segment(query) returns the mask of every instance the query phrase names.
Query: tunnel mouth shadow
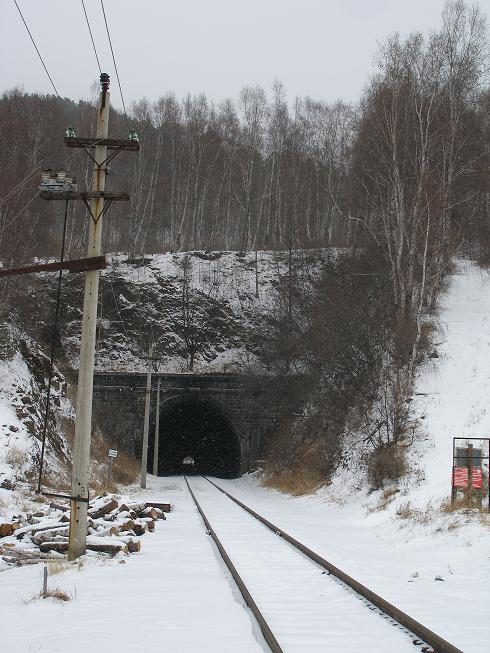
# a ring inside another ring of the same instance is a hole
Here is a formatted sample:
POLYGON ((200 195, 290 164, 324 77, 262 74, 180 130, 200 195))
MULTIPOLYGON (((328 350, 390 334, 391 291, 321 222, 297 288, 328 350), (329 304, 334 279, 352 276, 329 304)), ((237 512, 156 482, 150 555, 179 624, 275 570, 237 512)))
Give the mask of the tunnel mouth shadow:
MULTIPOLYGON (((163 476, 189 474, 200 474, 223 478, 235 478, 240 476, 240 442, 235 429, 221 406, 213 401, 191 397, 178 398, 164 403, 160 408, 160 430, 158 464, 158 475, 163 476), (185 457, 191 457, 194 461, 194 465, 183 464, 185 457)), ((149 449, 153 453, 154 431, 154 419, 153 421, 152 436, 149 449)), ((153 469, 153 461, 149 460, 149 470, 153 469)))

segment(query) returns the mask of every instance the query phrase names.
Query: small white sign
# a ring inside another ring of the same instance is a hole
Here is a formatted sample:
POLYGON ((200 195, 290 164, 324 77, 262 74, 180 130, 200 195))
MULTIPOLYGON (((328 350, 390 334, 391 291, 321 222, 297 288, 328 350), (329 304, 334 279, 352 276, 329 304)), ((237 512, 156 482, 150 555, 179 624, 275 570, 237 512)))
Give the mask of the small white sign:
POLYGON ((118 454, 118 450, 110 449, 109 448, 108 455, 108 456, 112 458, 116 458, 118 454))

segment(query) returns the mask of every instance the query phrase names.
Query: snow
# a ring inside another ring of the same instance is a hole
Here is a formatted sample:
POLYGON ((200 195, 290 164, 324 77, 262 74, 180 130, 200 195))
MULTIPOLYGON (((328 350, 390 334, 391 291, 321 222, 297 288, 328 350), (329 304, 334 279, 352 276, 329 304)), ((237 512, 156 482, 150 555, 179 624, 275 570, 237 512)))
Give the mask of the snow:
MULTIPOLYGON (((487 653, 490 631, 490 515, 471 510, 448 513, 441 508, 450 495, 452 437, 487 437, 490 433, 490 411, 486 410, 490 388, 490 282, 472 263, 460 261, 438 315, 442 327, 436 348, 439 358, 428 361, 419 369, 411 415, 420 423, 408 453, 413 472, 392 488, 393 494, 384 502, 382 490, 370 493, 363 486, 362 470, 340 468, 331 485, 311 496, 295 498, 261 486, 256 474, 233 480, 217 480, 220 485, 306 545, 467 653, 487 653)), ((29 601, 41 588, 42 566, 9 569, 1 573, 0 618, 3 648, 20 653, 35 651, 62 652, 68 647, 75 653, 94 649, 146 651, 151 647, 175 653, 198 650, 207 653, 268 651, 267 646, 204 527, 181 478, 157 479, 148 475, 149 490, 132 492, 134 501, 142 497, 175 505, 166 522, 158 522, 156 533, 143 537, 141 553, 111 560, 87 555, 82 566, 70 565, 66 571, 50 578, 50 583, 68 592, 73 600, 62 604, 51 599, 29 601), (53 624, 62 623, 65 637, 58 638, 53 624)), ((351 602, 351 595, 290 548, 262 526, 243 518, 237 506, 199 479, 192 479, 198 498, 209 511, 211 522, 248 580, 256 600, 277 627, 277 635, 289 653, 325 650, 360 651, 415 650, 402 633, 377 617, 360 602, 349 613, 349 632, 341 629, 341 616, 351 602)), ((4 382, 0 391, 0 424, 19 424, 7 400, 4 382)), ((22 360, 9 369, 15 378, 22 378, 22 360)))
MULTIPOLYGON (((412 490, 410 499, 414 504, 421 505, 426 501, 439 502, 447 497, 452 459, 452 438, 490 438, 490 410, 487 410, 490 391, 490 279, 487 272, 481 270, 471 262, 459 261, 457 273, 453 275, 450 291, 442 300, 441 310, 442 344, 436 349, 440 357, 436 363, 421 370, 417 383, 416 392, 420 393, 415 409, 416 415, 423 417, 422 429, 428 437, 423 446, 418 448, 416 455, 424 459, 424 477, 418 488, 412 490)), ((483 465, 488 475, 488 459, 483 465)), ((466 446, 464 439, 460 446, 466 446)))
POLYGON ((198 650, 215 653, 258 653, 267 649, 259 630, 219 557, 188 494, 179 483, 166 490, 166 480, 150 478, 149 489, 142 496, 155 501, 170 502, 176 506, 164 522, 157 522, 157 531, 142 538, 142 552, 114 560, 103 560, 99 557, 87 556, 81 569, 75 563, 66 572, 49 577, 49 586, 59 587, 72 597, 71 601, 62 604, 53 599, 29 601, 42 587, 42 565, 7 570, 1 574, 0 611, 2 650, 23 653, 38 651, 65 653, 68 647, 72 653, 85 653, 92 650, 116 651, 129 649, 136 653, 145 652, 152 648, 170 653, 187 653, 198 650), (62 624, 62 636, 57 635, 58 625, 62 624))

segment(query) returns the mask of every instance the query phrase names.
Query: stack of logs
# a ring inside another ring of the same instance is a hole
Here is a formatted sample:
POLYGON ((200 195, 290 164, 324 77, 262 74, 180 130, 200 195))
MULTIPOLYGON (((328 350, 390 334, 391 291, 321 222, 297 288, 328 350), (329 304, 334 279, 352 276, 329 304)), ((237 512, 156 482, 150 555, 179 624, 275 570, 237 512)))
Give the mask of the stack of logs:
MULTIPOLYGON (((171 510, 170 504, 151 502, 134 503, 122 501, 120 495, 107 495, 90 500, 88 514, 87 541, 87 550, 102 553, 114 555, 121 552, 126 554, 140 551, 141 543, 138 537, 155 530, 155 522, 160 519, 166 519, 165 514, 171 510)), ((51 559, 63 558, 68 549, 68 536, 70 516, 70 507, 56 503, 51 503, 48 510, 43 510, 31 515, 15 517, 7 523, 0 523, 0 554, 4 562, 15 565, 30 564, 51 559)))

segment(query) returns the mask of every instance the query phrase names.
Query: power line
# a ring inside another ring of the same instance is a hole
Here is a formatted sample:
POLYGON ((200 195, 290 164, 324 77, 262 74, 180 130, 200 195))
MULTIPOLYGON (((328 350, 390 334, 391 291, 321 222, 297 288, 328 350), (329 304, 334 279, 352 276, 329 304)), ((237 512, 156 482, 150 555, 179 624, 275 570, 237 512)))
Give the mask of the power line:
POLYGON ((13 188, 2 198, 0 200, 0 207, 6 202, 26 183, 34 178, 42 167, 38 167, 32 171, 22 180, 13 188))
POLYGON ((7 228, 11 226, 26 208, 37 198, 41 191, 37 191, 36 193, 27 203, 14 217, 14 218, 0 230, 0 234, 4 232, 7 228))
POLYGON ((99 69, 99 72, 102 73, 101 65, 99 59, 92 32, 89 20, 85 6, 84 0, 81 0, 83 9, 85 16, 87 24, 95 55, 99 69))
POLYGON ((128 118, 124 99, 117 66, 114 52, 109 31, 107 19, 103 0, 101 0, 101 5, 102 9, 108 38, 115 70, 119 88, 123 107, 124 112, 126 120, 128 123, 128 118))
POLYGON ((17 0, 13 0, 24 24, 32 42, 39 57, 49 79, 57 97, 61 99, 59 94, 50 74, 37 46, 25 19, 17 2, 17 0))

